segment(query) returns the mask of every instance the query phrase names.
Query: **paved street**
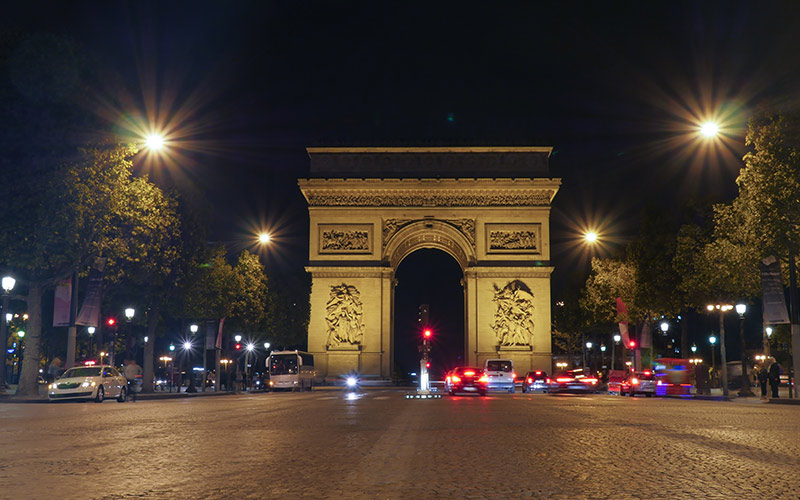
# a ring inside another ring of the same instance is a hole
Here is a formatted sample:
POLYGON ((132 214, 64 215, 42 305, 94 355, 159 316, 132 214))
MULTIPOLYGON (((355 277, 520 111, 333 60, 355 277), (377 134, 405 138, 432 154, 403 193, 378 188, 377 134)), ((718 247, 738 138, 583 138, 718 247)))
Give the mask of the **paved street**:
POLYGON ((398 390, 372 390, 350 401, 339 390, 297 394, 281 393, 127 403, 0 404, 0 497, 17 499, 86 498, 116 499, 265 498, 409 499, 413 498, 694 499, 800 499, 800 407, 748 402, 688 401, 589 395, 498 395, 487 398, 455 397, 436 400, 406 400, 398 390))

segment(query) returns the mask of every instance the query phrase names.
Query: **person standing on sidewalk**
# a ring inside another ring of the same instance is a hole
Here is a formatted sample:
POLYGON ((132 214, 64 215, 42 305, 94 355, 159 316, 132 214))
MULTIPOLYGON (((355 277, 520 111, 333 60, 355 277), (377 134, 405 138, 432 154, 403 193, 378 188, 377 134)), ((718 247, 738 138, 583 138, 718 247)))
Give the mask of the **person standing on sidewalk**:
POLYGON ((769 383, 771 387, 772 396, 771 397, 775 398, 779 398, 778 390, 780 379, 781 367, 775 359, 769 367, 768 376, 769 383))
POLYGON ((127 362, 124 372, 124 375, 128 383, 128 397, 132 398, 135 403, 138 389, 137 384, 137 377, 142 376, 142 369, 133 358, 127 362))
POLYGON ((761 397, 766 399, 767 395, 767 385, 769 376, 766 364, 762 364, 759 369, 757 373, 757 378, 760 386, 761 392, 761 397))

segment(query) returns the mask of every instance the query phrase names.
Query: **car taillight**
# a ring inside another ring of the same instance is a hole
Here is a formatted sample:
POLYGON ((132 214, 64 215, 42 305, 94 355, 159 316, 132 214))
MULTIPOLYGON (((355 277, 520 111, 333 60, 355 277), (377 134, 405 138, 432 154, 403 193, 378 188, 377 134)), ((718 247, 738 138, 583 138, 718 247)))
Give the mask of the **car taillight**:
POLYGON ((515 379, 517 378, 517 374, 514 372, 512 372, 512 378, 515 379))
POLYGON ((638 385, 639 383, 639 382, 638 378, 632 378, 631 380, 631 384, 634 385, 638 385))
POLYGON ((551 379, 550 378, 546 378, 546 379, 545 383, 549 384, 551 383, 551 379))
POLYGON ((536 371, 535 373, 536 375, 540 375, 543 373, 540 371, 536 371))
POLYGON ((451 378, 452 382, 460 382, 461 380, 459 376, 453 375, 451 378))
POLYGON ((484 383, 488 383, 488 377, 487 375, 483 375, 479 378, 479 382, 484 383))
POLYGON ((449 376, 446 377, 446 382, 451 382, 451 377, 449 376))
POLYGON ((533 379, 531 378, 527 378, 527 382, 528 384, 532 384, 533 383, 533 379))
POLYGON ((575 379, 568 377, 558 377, 557 379, 556 377, 556 382, 560 383, 564 383, 573 381, 575 379))
POLYGON ((474 376, 475 374, 475 372, 473 371, 465 371, 464 374, 466 376, 474 376))
POLYGON ((597 378, 586 377, 588 378, 582 378, 581 382, 590 384, 594 385, 597 384, 598 380, 597 378))

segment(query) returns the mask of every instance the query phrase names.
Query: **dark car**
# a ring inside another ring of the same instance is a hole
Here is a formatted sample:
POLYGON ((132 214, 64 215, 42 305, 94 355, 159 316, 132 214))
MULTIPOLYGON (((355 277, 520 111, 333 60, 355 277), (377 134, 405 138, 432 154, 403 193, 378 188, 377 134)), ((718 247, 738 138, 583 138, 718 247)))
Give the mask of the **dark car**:
POLYGON ((474 367, 459 367, 452 370, 446 374, 445 379, 444 390, 451 395, 458 393, 469 393, 478 394, 485 397, 488 387, 488 378, 482 369, 474 367))
POLYGON ((547 385, 547 391, 550 393, 591 393, 596 391, 599 380, 590 374, 586 374, 580 369, 574 370, 567 370, 550 378, 550 382, 547 385))
POLYGON ((541 370, 537 370, 535 371, 531 371, 526 374, 522 381, 522 392, 525 393, 537 391, 543 391, 547 389, 548 380, 547 373, 541 370))
POLYGON ((644 394, 648 397, 652 397, 656 392, 656 387, 657 383, 654 374, 650 371, 645 371, 641 372, 630 372, 620 385, 620 396, 628 395, 632 397, 638 394, 644 394))

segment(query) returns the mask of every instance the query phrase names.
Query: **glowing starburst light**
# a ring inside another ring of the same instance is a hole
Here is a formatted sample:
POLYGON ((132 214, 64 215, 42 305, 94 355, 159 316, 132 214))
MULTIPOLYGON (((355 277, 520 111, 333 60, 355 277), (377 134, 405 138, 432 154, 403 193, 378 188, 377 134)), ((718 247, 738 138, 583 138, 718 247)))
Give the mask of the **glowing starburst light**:
POLYGON ((585 240, 590 243, 594 243, 597 241, 598 237, 597 233, 593 231, 592 231, 585 233, 585 240))
POLYGON ((702 135, 709 138, 717 136, 719 132, 719 127, 716 123, 712 122, 705 122, 700 126, 700 131, 702 135))
POLYGON ((164 146, 165 142, 164 137, 158 134, 149 134, 145 139, 145 146, 152 151, 156 151, 161 150, 164 146))

